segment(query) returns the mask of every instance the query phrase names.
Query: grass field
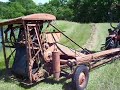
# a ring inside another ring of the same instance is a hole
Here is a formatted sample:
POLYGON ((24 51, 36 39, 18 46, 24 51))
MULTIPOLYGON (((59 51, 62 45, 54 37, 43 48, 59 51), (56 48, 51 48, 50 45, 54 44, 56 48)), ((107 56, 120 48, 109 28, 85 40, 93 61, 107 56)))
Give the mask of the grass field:
MULTIPOLYGON (((87 90, 120 90, 120 61, 118 60, 111 64, 108 64, 106 65, 91 71, 90 74, 90 76, 88 86, 86 89, 87 90)), ((32 87, 25 87, 21 85, 18 81, 9 79, 5 80, 4 75, 5 74, 3 56, 2 52, 0 52, 0 71, 0 90, 75 90, 72 87, 71 80, 61 79, 61 81, 56 83, 52 78, 47 79, 42 81, 36 85, 32 87)), ((57 21, 55 24, 59 29, 65 31, 64 33, 70 37, 76 42, 80 45, 84 45, 87 40, 88 40, 91 33, 91 24, 80 24, 72 22, 64 21, 57 21)), ((105 36, 109 33, 107 33, 107 29, 111 26, 108 25, 110 24, 104 23, 105 24, 100 23, 96 24, 97 29, 99 33, 98 38, 99 38, 97 42, 96 43, 96 47, 93 48, 93 50, 101 50, 99 49, 101 45, 102 44, 103 44, 105 40, 105 36)), ((75 48, 79 48, 74 45, 70 45, 72 44, 64 37, 63 36, 60 42, 70 47, 75 48)))
MULTIPOLYGON (((90 72, 90 76, 88 86, 86 90, 120 90, 120 60, 118 60, 111 64, 108 64, 99 68, 96 69, 90 72)), ((107 29, 111 27, 110 26, 108 23, 101 24, 103 23, 100 23, 96 24, 96 26, 98 30, 99 33, 98 38, 100 39, 98 39, 96 47, 93 49, 99 51, 102 43, 103 44, 104 44, 106 35, 108 35, 107 29)), ((114 24, 115 27, 117 24, 114 24)))
MULTIPOLYGON (((91 32, 92 26, 89 24, 81 24, 74 22, 62 21, 58 21, 54 23, 53 23, 59 30, 63 31, 63 33, 69 37, 74 41, 78 43, 80 45, 84 45, 87 40, 89 39, 91 32)), ((80 48, 77 46, 64 36, 62 34, 62 37, 60 41, 60 43, 61 43, 67 46, 71 47, 75 49, 80 48)))
POLYGON ((118 61, 117 61, 111 64, 106 64, 108 65, 103 66, 92 71, 91 71, 90 75, 89 82, 87 89, 88 90, 120 90, 120 60, 118 61))

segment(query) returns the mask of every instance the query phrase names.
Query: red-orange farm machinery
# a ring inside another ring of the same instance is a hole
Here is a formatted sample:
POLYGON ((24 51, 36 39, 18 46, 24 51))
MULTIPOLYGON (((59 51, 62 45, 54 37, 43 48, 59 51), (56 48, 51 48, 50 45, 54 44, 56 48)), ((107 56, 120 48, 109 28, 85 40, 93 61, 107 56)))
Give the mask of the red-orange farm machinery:
POLYGON ((48 14, 42 14, 34 14, 9 20, 0 23, 0 30, 1 30, 3 50, 6 68, 6 70, 12 69, 11 70, 11 71, 15 76, 23 78, 28 84, 32 84, 44 79, 52 75, 54 76, 55 80, 59 81, 62 76, 66 77, 67 78, 72 78, 74 86, 75 86, 77 90, 82 90, 87 86, 89 75, 89 70, 93 68, 103 64, 112 60, 111 57, 117 58, 119 56, 120 48, 115 48, 111 49, 111 48, 104 51, 93 53, 92 53, 88 50, 81 48, 83 49, 83 53, 79 51, 75 50, 74 50, 59 43, 57 38, 60 38, 62 34, 63 35, 76 45, 80 47, 77 43, 67 36, 57 28, 51 23, 52 21, 56 20, 56 17, 52 15, 48 14), (10 59, 13 54, 14 56, 14 60, 12 66, 13 67, 10 67, 9 62, 10 59), (11 49, 12 52, 11 52, 9 56, 5 54, 7 49, 11 49), (55 29, 52 32, 47 30, 47 28, 50 26, 55 29), (65 68, 70 68, 71 72, 67 72, 65 68))

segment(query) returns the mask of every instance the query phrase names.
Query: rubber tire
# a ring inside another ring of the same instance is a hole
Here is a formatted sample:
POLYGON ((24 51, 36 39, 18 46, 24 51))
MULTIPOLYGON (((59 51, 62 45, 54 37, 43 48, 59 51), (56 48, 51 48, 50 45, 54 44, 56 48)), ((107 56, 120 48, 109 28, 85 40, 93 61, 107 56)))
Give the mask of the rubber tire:
POLYGON ((111 49, 116 47, 116 43, 115 42, 112 38, 113 37, 107 37, 106 39, 105 46, 106 50, 111 49), (108 46, 107 47, 107 45, 108 45, 108 46))
POLYGON ((72 81, 73 84, 76 89, 77 90, 84 90, 86 87, 88 83, 89 77, 89 70, 87 66, 85 65, 81 65, 77 67, 75 71, 73 76, 72 81), (83 84, 82 88, 79 84, 79 75, 83 72, 85 74, 86 78, 84 82, 84 86, 83 84))

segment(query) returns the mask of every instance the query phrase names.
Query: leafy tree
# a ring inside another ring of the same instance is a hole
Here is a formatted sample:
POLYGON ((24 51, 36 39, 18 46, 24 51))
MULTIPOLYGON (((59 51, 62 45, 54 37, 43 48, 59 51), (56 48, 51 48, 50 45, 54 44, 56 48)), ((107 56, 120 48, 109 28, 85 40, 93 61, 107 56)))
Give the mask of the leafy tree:
MULTIPOLYGON (((108 21, 108 12, 110 9, 112 3, 119 3, 119 0, 70 0, 69 3, 70 8, 73 9, 74 17, 74 21, 83 22, 104 22, 108 21)), ((115 14, 117 20, 118 17, 118 16, 119 15, 115 14)), ((120 12, 119 10, 117 13, 120 12)))
POLYGON ((120 2, 120 0, 51 0, 47 3, 43 4, 39 3, 39 5, 37 5, 32 1, 34 0, 9 0, 9 2, 0 2, 0 18, 12 18, 17 17, 34 13, 49 13, 54 15, 58 18, 56 19, 70 20, 80 22, 105 22, 109 21, 109 19, 108 12, 111 11, 113 12, 113 21, 118 21, 120 17, 120 13, 119 8, 120 10, 120 5, 114 5, 116 4, 114 3, 119 4, 120 2), (111 10, 110 11, 111 4, 112 6, 111 10), (115 6, 117 6, 117 8, 115 8, 115 6), (114 7, 114 10, 113 8, 114 7))
POLYGON ((8 18, 13 18, 23 16, 25 11, 26 11, 19 2, 9 2, 6 8, 8 9, 6 10, 5 11, 5 17, 8 18))
POLYGON ((73 13, 72 8, 71 10, 67 4, 69 2, 66 0, 52 0, 50 1, 48 2, 50 3, 40 4, 38 6, 37 11, 41 12, 48 13, 55 15, 57 18, 58 19, 68 20, 72 20, 72 17, 73 13))
POLYGON ((26 12, 24 12, 24 15, 33 14, 31 13, 36 13, 37 12, 36 7, 37 9, 37 5, 35 4, 36 3, 31 0, 8 0, 11 2, 19 2, 22 6, 25 10, 26 8, 26 12))
POLYGON ((5 14, 4 14, 6 10, 6 5, 7 7, 6 3, 2 2, 0 2, 0 18, 4 18, 5 16, 5 14))

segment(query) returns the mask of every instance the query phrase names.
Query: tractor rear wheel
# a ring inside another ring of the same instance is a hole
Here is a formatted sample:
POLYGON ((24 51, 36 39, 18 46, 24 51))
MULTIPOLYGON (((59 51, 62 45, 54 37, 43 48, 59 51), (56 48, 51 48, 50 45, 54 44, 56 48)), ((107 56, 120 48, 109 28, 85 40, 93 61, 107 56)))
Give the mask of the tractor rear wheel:
POLYGON ((73 85, 75 86, 76 90, 84 90, 86 87, 88 82, 89 76, 89 71, 88 67, 84 65, 81 65, 77 67, 75 73, 74 71, 73 80, 73 85))
POLYGON ((107 37, 106 40, 105 44, 105 48, 106 50, 114 48, 118 45, 117 44, 113 38, 111 37, 107 37))

